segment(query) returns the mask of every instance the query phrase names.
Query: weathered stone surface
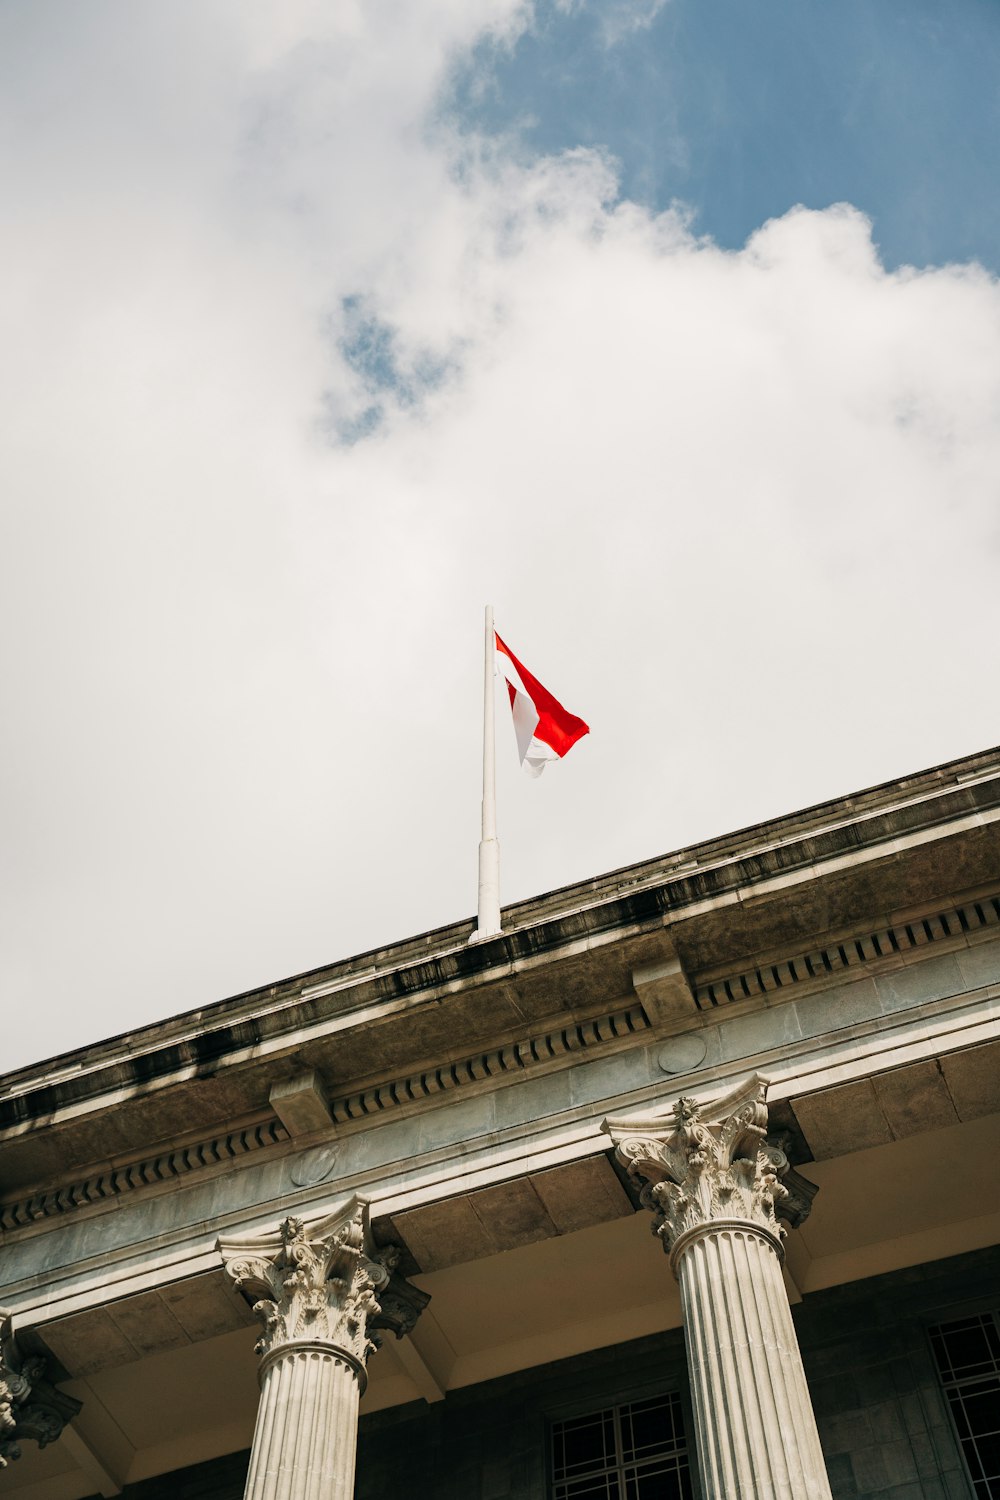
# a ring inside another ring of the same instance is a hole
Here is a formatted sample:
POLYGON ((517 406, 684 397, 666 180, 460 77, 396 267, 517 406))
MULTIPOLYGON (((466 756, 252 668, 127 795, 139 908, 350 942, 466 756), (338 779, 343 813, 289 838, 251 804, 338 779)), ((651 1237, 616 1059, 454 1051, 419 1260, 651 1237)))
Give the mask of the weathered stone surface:
POLYGON ((531 1181, 558 1233, 565 1234, 613 1219, 630 1216, 634 1210, 605 1156, 600 1156, 534 1175, 531 1181))
POLYGON ((823 1160, 892 1141, 892 1133, 870 1080, 866 1079, 857 1082, 836 1086, 820 1094, 801 1096, 793 1100, 794 1112, 813 1157, 817 1160, 823 1160))
POLYGON ((632 1214, 631 1204, 604 1155, 565 1165, 394 1216, 393 1231, 406 1246, 423 1272, 436 1271, 632 1214))
POLYGON ((1000 1041, 993 1041, 973 1048, 943 1056, 940 1061, 941 1070, 958 1114, 962 1120, 970 1120, 1000 1111, 1000 1041))
POLYGON ((315 1070, 272 1085, 269 1094, 269 1102, 291 1137, 307 1136, 331 1126, 333 1122, 325 1089, 315 1070))
POLYGON ((148 1354, 157 1353, 191 1344, 250 1325, 254 1320, 248 1308, 225 1287, 221 1270, 207 1275, 189 1278, 156 1291, 148 1292, 46 1324, 43 1334, 45 1344, 71 1377, 84 1377, 107 1369, 132 1363, 148 1354))
POLYGON ((684 1017, 690 1017, 696 1010, 693 991, 679 959, 669 956, 654 964, 638 966, 632 972, 632 983, 652 1026, 657 1030, 668 1028, 684 1017))
POLYGON ((925 1061, 882 1074, 873 1080, 874 1092, 894 1138, 902 1138, 926 1130, 944 1127, 958 1122, 958 1116, 944 1077, 938 1064, 932 1061, 925 1061))

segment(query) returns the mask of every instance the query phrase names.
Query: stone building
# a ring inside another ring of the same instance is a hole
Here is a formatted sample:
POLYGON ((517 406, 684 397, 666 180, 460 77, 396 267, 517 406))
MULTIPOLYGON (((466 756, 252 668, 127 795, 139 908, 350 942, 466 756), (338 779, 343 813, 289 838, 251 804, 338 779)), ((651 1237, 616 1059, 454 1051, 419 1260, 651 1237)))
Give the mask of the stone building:
POLYGON ((850 1496, 966 1500, 1000 1495, 1000 751, 991 751, 526 902, 505 912, 501 936, 470 946, 468 921, 300 976, 0 1079, 1 1491, 19 1500, 143 1499, 290 1500, 349 1500, 355 1481, 358 1500, 648 1500, 850 1496))

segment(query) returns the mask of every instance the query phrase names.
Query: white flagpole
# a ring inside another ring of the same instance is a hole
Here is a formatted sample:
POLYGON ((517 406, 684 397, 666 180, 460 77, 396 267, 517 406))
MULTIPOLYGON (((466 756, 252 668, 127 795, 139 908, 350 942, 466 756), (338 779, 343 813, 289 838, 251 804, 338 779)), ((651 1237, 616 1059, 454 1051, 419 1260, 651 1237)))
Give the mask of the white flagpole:
POLYGON ((481 839, 479 846, 478 926, 470 941, 477 941, 498 934, 501 930, 499 880, 499 848, 496 830, 495 751, 494 715, 495 699, 495 639, 492 605, 487 605, 485 615, 484 738, 483 743, 483 785, 481 839))

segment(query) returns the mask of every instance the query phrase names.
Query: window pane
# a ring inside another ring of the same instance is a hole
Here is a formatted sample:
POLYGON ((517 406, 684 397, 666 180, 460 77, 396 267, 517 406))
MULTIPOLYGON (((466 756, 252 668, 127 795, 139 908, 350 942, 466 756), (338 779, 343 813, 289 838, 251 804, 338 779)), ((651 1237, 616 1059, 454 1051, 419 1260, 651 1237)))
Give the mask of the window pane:
POLYGON ((992 1381, 986 1384, 957 1390, 952 1395, 952 1405, 963 1408, 969 1431, 973 1434, 984 1434, 1000 1431, 1000 1384, 992 1381))
POLYGON ((686 1461, 682 1459, 679 1465, 672 1465, 666 1469, 644 1470, 628 1476, 626 1483, 626 1500, 691 1500, 690 1478, 686 1461))
POLYGON ((619 1478, 615 1472, 599 1476, 580 1478, 555 1486, 555 1500, 620 1500, 619 1478))
POLYGON ((1000 1332, 996 1315, 991 1313, 942 1325, 930 1333, 951 1415, 977 1500, 1000 1500, 1000 1378, 1000 1332))
POLYGON ((553 1500, 691 1500, 692 1494, 679 1397, 675 1393, 631 1403, 555 1424, 552 1430, 553 1500))
POLYGON ((559 1424, 553 1431, 555 1478, 561 1479, 577 1473, 602 1469, 614 1463, 615 1455, 613 1412, 605 1412, 559 1424))
POLYGON ((623 1459, 628 1462, 655 1452, 671 1451, 683 1445, 683 1436, 678 1434, 679 1398, 675 1396, 630 1405, 621 1410, 623 1459))
POLYGON ((982 1436, 977 1438, 976 1445, 979 1461, 982 1467, 984 1477, 988 1479, 995 1479, 1000 1478, 1000 1435, 994 1434, 986 1437, 982 1436))
POLYGON ((987 1315, 969 1319, 965 1319, 941 1326, 933 1335, 933 1343, 941 1372, 946 1381, 997 1369, 1000 1356, 1000 1339, 993 1318, 987 1315))

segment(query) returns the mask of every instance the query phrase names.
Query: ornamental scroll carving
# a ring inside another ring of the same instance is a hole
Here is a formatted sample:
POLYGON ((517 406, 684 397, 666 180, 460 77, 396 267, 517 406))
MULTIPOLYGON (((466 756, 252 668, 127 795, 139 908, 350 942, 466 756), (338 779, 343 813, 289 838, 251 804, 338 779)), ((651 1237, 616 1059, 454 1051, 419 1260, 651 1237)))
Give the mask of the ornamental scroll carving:
POLYGON ((276 1231, 258 1237, 220 1238, 218 1245, 228 1275, 250 1303, 264 1329, 254 1348, 263 1360, 286 1346, 304 1343, 329 1345, 343 1353, 360 1370, 380 1341, 380 1329, 389 1328, 400 1338, 411 1329, 428 1297, 394 1273, 399 1250, 379 1250, 372 1239, 366 1202, 355 1197, 338 1213, 307 1227, 302 1219, 287 1217, 276 1231))
POLYGON ((677 1101, 670 1116, 652 1115, 607 1118, 602 1126, 615 1143, 617 1157, 632 1178, 644 1182, 639 1200, 655 1214, 653 1230, 669 1253, 683 1234, 720 1220, 749 1222, 767 1231, 777 1245, 785 1232, 776 1214, 790 1196, 778 1173, 791 1171, 781 1146, 767 1143, 767 1081, 756 1075, 724 1098, 702 1103, 686 1096, 677 1101))
POLYGON ((40 1448, 57 1439, 65 1426, 82 1407, 79 1401, 57 1390, 46 1378, 46 1360, 40 1355, 22 1355, 15 1338, 10 1313, 0 1308, 0 1470, 21 1456, 20 1443, 27 1438, 34 1439, 40 1448))

